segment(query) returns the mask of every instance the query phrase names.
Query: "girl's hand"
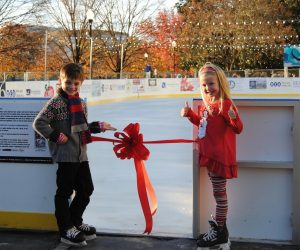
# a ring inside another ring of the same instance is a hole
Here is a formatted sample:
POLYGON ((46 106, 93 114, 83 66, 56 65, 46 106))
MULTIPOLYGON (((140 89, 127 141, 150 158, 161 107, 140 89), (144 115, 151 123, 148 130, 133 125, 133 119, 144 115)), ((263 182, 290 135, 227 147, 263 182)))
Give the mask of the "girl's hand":
POLYGON ((234 110, 232 105, 231 104, 229 111, 228 109, 228 114, 231 120, 232 119, 236 119, 236 114, 234 110))
POLYGON ((182 117, 186 117, 188 112, 190 109, 190 107, 188 101, 185 102, 185 108, 184 106, 181 110, 181 115, 182 117))
POLYGON ((59 144, 66 144, 68 142, 68 138, 65 134, 61 133, 60 132, 57 142, 59 144))
POLYGON ((101 129, 104 131, 109 130, 116 131, 117 129, 111 126, 111 124, 106 122, 102 122, 101 125, 101 129))

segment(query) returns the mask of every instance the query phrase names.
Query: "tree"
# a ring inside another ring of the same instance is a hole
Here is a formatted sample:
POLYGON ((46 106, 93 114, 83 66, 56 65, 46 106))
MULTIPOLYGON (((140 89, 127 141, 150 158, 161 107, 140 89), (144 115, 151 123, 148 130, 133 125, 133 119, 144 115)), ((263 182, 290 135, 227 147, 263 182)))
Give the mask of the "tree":
POLYGON ((0 41, 0 55, 1 71, 20 72, 31 70, 34 66, 37 58, 41 52, 41 37, 40 33, 30 31, 28 26, 19 24, 8 24, 3 27, 0 30, 2 37, 0 41))
POLYGON ((179 58, 179 51, 177 47, 177 41, 181 31, 183 24, 181 16, 177 14, 172 11, 163 10, 158 13, 154 18, 149 18, 140 24, 139 28, 140 38, 143 42, 151 58, 151 63, 153 67, 157 68, 161 72, 170 72, 177 71, 179 58))
POLYGON ((36 13, 37 10, 43 0, 0 0, 0 25, 11 22, 19 22, 19 23, 25 20, 29 17, 36 13))
MULTIPOLYGON (((22 25, 32 17, 37 12, 38 8, 43 0, 0 0, 0 49, 1 71, 6 70, 12 71, 26 68, 25 64, 30 58, 30 60, 35 56, 32 54, 30 54, 34 48, 30 45, 31 35, 25 33, 27 32, 26 27, 22 25), (30 51, 25 52, 30 47, 30 51)), ((33 39, 32 45, 36 44, 36 40, 33 39)))
MULTIPOLYGON (((141 45, 141 41, 138 27, 141 22, 146 19, 154 13, 158 7, 161 1, 156 4, 151 4, 150 0, 143 1, 135 0, 103 0, 103 9, 97 9, 96 15, 100 18, 100 23, 99 30, 104 30, 104 32, 99 36, 97 41, 98 49, 95 53, 100 62, 101 66, 106 65, 112 72, 119 73, 124 69, 128 71, 137 69, 144 59, 143 57, 145 50, 141 45)), ((139 69, 140 72, 143 69, 139 69)))
POLYGON ((120 1, 116 0, 108 0, 98 1, 84 0, 80 1, 76 0, 45 0, 44 11, 49 14, 50 19, 46 21, 54 24, 58 28, 55 35, 59 35, 59 39, 53 39, 53 43, 55 43, 61 56, 62 60, 76 62, 87 66, 89 61, 90 39, 93 39, 93 59, 94 71, 98 74, 104 69, 119 73, 122 68, 127 68, 136 62, 137 56, 141 54, 141 49, 136 46, 138 39, 136 39, 136 25, 149 13, 148 8, 155 10, 155 8, 151 7, 150 0, 145 1, 133 0, 120 1), (93 11, 95 18, 93 21, 93 38, 89 37, 89 22, 86 14, 89 9, 93 11))
POLYGON ((205 0, 197 1, 182 1, 177 5, 180 12, 183 15, 185 24, 182 33, 179 46, 189 47, 181 64, 194 65, 199 68, 204 62, 208 61, 215 62, 227 70, 251 68, 274 68, 282 67, 283 59, 283 45, 295 42, 297 40, 295 31, 292 26, 285 22, 291 15, 284 5, 277 0, 257 0, 251 2, 251 8, 249 8, 249 2, 232 0, 228 1, 214 0, 205 0), (276 15, 273 14, 276 9, 276 15))
POLYGON ((57 47, 57 51, 61 56, 62 60, 66 61, 72 61, 78 63, 86 64, 85 54, 88 48, 89 43, 88 36, 89 24, 86 13, 90 9, 95 9, 100 8, 102 2, 98 1, 93 1, 85 0, 81 1, 75 0, 45 0, 44 4, 43 9, 50 16, 49 20, 44 20, 44 22, 53 23, 53 26, 57 27, 56 31, 52 33, 58 38, 51 40, 57 47))
POLYGON ((300 14, 300 0, 281 0, 286 7, 292 12, 292 21, 293 19, 292 25, 295 29, 296 30, 298 35, 300 36, 300 22, 299 18, 300 14))

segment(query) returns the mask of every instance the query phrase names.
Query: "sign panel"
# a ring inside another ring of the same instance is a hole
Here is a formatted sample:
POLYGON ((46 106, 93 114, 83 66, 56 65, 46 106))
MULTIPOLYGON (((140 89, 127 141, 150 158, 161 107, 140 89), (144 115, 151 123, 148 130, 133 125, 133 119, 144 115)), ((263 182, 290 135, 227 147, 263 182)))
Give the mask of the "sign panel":
POLYGON ((37 98, 33 99, 29 98, 0 98, 0 161, 5 162, 22 162, 26 163, 30 162, 47 163, 51 163, 52 161, 48 148, 48 144, 45 138, 41 136, 33 130, 32 125, 34 119, 38 113, 43 107, 48 99, 44 98, 37 98))
POLYGON ((284 50, 284 67, 300 67, 300 47, 292 46, 294 47, 285 47, 284 50))

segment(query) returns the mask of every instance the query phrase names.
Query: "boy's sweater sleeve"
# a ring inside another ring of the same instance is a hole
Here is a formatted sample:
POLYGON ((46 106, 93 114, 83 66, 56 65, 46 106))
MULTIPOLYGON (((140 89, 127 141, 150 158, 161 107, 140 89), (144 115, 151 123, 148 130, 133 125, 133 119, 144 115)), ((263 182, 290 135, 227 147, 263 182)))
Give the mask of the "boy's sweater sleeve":
POLYGON ((101 122, 95 121, 93 122, 92 122, 88 124, 90 132, 93 133, 98 133, 103 132, 103 129, 101 127, 101 122))
POLYGON ((51 99, 50 101, 39 113, 34 120, 32 126, 35 131, 48 140, 55 142, 57 142, 60 132, 61 131, 54 130, 50 125, 51 121, 51 117, 54 117, 54 114, 51 108, 50 109, 51 103, 51 99))
MULTIPOLYGON (((101 127, 101 122, 97 121, 93 121, 95 122, 88 123, 88 125, 90 132, 94 134, 97 133, 104 132, 102 128, 101 127)), ((88 117, 88 111, 86 102, 83 100, 82 99, 83 108, 86 119, 87 121, 88 117)))
POLYGON ((197 126, 199 126, 200 122, 200 116, 198 115, 190 108, 188 112, 186 117, 190 120, 190 122, 197 126))

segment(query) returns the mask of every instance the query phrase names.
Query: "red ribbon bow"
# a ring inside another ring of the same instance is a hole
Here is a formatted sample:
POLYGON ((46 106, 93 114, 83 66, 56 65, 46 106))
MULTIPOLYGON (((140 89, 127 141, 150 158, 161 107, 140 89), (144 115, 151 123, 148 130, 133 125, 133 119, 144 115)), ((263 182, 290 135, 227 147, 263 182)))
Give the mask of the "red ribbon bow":
POLYGON ((153 222, 152 217, 155 213, 157 209, 157 200, 155 192, 152 186, 145 168, 144 161, 149 158, 150 152, 143 144, 143 135, 139 133, 140 126, 138 123, 134 124, 130 123, 123 131, 126 133, 117 132, 113 135, 122 141, 122 142, 117 145, 115 145, 113 149, 117 157, 123 160, 133 158, 134 160, 137 177, 137 184, 138 192, 141 204, 146 222, 146 227, 144 233, 150 233, 152 229, 153 222), (152 206, 151 209, 148 200, 147 192, 149 194, 152 206))
POLYGON ((125 132, 115 132, 114 136, 118 139, 111 139, 93 136, 92 137, 92 141, 104 141, 113 142, 115 146, 114 145, 113 149, 117 157, 123 160, 133 158, 135 165, 137 177, 137 185, 140 202, 142 207, 146 223, 146 227, 144 233, 150 234, 152 230, 153 222, 153 216, 157 209, 157 200, 155 192, 152 186, 149 178, 143 161, 149 159, 150 152, 144 145, 144 143, 154 144, 163 143, 188 143, 195 142, 194 140, 178 139, 169 140, 149 141, 143 141, 143 135, 139 133, 140 127, 139 123, 131 123, 122 130, 125 132), (150 206, 148 196, 149 194, 152 206, 150 206))

